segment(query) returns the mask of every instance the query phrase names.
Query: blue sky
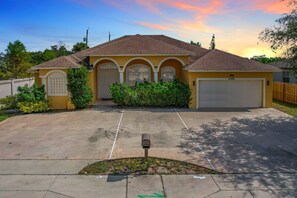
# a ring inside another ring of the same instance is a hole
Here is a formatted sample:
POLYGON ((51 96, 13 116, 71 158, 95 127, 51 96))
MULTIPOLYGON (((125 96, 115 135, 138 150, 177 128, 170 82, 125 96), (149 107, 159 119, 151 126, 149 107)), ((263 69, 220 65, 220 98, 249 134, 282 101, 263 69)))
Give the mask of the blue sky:
POLYGON ((0 0, 0 52, 4 52, 8 43, 17 40, 23 41, 28 51, 43 50, 57 43, 62 40, 70 50, 74 43, 82 41, 86 30, 89 26, 89 35, 90 47, 108 41, 108 32, 111 32, 113 39, 128 34, 164 34, 188 42, 192 40, 201 42, 203 47, 208 48, 212 34, 215 33, 216 37, 217 48, 243 56, 248 56, 266 54, 269 56, 275 56, 266 44, 261 43, 257 45, 259 32, 266 27, 272 26, 275 19, 288 10, 286 3, 275 0, 263 0, 260 2, 256 0, 247 1, 243 0, 185 0, 181 1, 171 0, 71 0, 45 0, 41 1, 33 0, 24 0, 20 1, 12 0, 0 0))

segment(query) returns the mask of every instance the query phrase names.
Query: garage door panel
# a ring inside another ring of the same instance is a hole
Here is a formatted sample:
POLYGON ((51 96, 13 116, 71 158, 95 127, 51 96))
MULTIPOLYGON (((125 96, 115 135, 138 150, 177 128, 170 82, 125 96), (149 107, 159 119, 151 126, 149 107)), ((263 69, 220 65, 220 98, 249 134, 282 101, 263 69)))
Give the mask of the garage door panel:
POLYGON ((257 107, 262 107, 262 80, 199 80, 199 91, 198 96, 199 100, 199 107, 206 108, 210 108, 214 107, 221 108, 219 107, 226 108, 248 107, 252 108, 257 107))

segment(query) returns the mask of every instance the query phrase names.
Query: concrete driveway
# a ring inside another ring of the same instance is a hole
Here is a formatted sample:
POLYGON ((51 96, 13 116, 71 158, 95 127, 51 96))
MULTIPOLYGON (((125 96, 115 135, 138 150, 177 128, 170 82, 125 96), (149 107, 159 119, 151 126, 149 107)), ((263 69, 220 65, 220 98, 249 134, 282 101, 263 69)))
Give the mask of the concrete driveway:
MULTIPOLYGON (((220 191, 214 190, 214 192, 225 193, 238 197, 239 193, 249 193, 253 194, 252 190, 257 190, 259 185, 263 187, 264 191, 270 195, 294 197, 296 193, 297 179, 297 119, 274 109, 261 109, 226 111, 192 111, 183 109, 133 108, 118 109, 113 107, 103 107, 99 106, 89 110, 66 112, 23 115, 10 118, 0 124, 0 186, 7 185, 7 187, 0 189, 0 194, 19 192, 22 187, 15 186, 11 187, 13 183, 35 184, 37 179, 33 176, 42 177, 51 186, 67 175, 79 183, 84 181, 85 177, 74 176, 77 172, 90 163, 100 160, 115 158, 138 156, 143 156, 140 140, 142 132, 151 134, 152 146, 149 153, 153 156, 187 161, 228 173, 230 175, 213 176, 213 186, 219 185, 220 191), (232 194, 230 189, 237 191, 232 194)), ((180 184, 176 181, 160 179, 166 183, 157 184, 152 181, 151 185, 160 188, 163 184, 163 192, 170 195, 169 182, 177 182, 172 186, 172 193, 180 184)), ((52 187, 45 187, 45 193, 60 192, 59 190, 51 191, 52 187)), ((123 190, 128 192, 126 183, 130 184, 127 179, 124 183, 123 190)), ((189 182, 183 186, 198 189, 189 182)), ((112 187, 105 189, 106 193, 114 192, 112 187)), ((98 185, 92 184, 95 191, 98 185)), ((33 189, 32 193, 40 193, 33 189)), ((98 178, 86 177, 91 180, 98 178)), ((78 193, 75 187, 73 192, 78 193)), ((261 198, 262 192, 258 192, 261 198)), ((20 192, 20 197, 24 196, 20 192)), ((28 197, 32 197, 31 193, 28 197)))
POLYGON ((150 133, 152 140, 152 147, 149 153, 153 156, 187 161, 228 173, 297 172, 297 119, 274 109, 259 109, 228 111, 199 111, 199 112, 181 109, 169 109, 147 108, 142 109, 134 108, 118 109, 114 107, 98 107, 90 110, 26 115, 17 116, 0 123, 0 159, 4 162, 8 160, 48 160, 47 164, 53 160, 57 162, 69 164, 68 160, 80 162, 78 167, 97 160, 126 157, 143 156, 140 140, 142 133, 150 133))

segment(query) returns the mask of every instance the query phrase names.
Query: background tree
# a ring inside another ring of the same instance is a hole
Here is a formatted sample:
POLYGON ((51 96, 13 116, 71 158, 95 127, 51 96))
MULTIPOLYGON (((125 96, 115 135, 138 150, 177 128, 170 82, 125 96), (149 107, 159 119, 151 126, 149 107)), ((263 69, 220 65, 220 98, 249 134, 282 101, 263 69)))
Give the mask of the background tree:
POLYGON ((266 55, 262 55, 260 56, 254 56, 251 58, 249 59, 253 60, 266 64, 267 64, 280 61, 283 59, 279 57, 266 57, 266 55))
POLYGON ((14 78, 22 78, 30 76, 27 72, 28 68, 29 70, 31 66, 30 62, 30 56, 25 47, 23 43, 18 40, 13 43, 10 42, 7 47, 6 52, 5 58, 7 66, 6 67, 7 77, 14 78))
POLYGON ((190 44, 197 46, 202 47, 201 43, 199 42, 190 41, 190 44))
POLYGON ((279 49, 283 49, 284 50, 283 55, 285 59, 288 64, 288 66, 292 67, 292 72, 293 70, 296 75, 297 73, 297 1, 295 0, 291 0, 288 6, 292 7, 292 9, 290 13, 282 15, 282 17, 281 17, 275 21, 278 24, 270 28, 265 28, 260 34, 259 39, 264 42, 266 42, 270 44, 273 51, 275 51, 279 49))
POLYGON ((54 53, 55 51, 56 57, 65 56, 71 54, 71 52, 67 50, 66 45, 66 44, 61 41, 59 41, 57 45, 55 45, 51 46, 51 49, 54 53))
POLYGON ((0 53, 0 80, 4 80, 8 78, 7 77, 6 74, 7 76, 6 70, 7 70, 6 66, 5 55, 4 53, 0 53))
POLYGON ((85 49, 88 49, 89 48, 87 44, 83 42, 79 42, 75 44, 74 44, 72 49, 72 53, 75 53, 81 51, 85 49))
POLYGON ((215 41, 215 34, 213 34, 210 45, 210 49, 209 47, 210 50, 214 50, 216 46, 215 41))

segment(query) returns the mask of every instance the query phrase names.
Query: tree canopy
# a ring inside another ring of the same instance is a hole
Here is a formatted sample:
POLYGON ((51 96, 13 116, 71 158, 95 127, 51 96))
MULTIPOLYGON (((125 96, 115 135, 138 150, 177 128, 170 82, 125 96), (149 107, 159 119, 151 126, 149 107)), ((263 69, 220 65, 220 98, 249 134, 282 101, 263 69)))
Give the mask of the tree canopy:
POLYGON ((295 0, 291 0, 288 6, 292 7, 292 9, 290 13, 284 14, 278 19, 274 22, 277 24, 269 28, 265 28, 260 34, 259 38, 261 41, 269 43, 272 50, 275 51, 279 49, 280 49, 284 50, 283 55, 289 66, 291 66, 297 75, 297 1, 295 0))
POLYGON ((199 42, 190 41, 190 44, 197 46, 202 47, 202 44, 199 42))
POLYGON ((75 44, 74 43, 72 50, 73 54, 74 53, 81 51, 85 49, 88 49, 89 48, 87 44, 83 42, 79 42, 75 44))
POLYGON ((30 57, 30 56, 25 47, 23 43, 18 40, 16 40, 16 41, 12 43, 10 42, 7 47, 6 52, 5 58, 6 66, 4 70, 5 78, 22 78, 27 77, 30 75, 26 72, 31 66, 30 61, 29 63, 30 57))

